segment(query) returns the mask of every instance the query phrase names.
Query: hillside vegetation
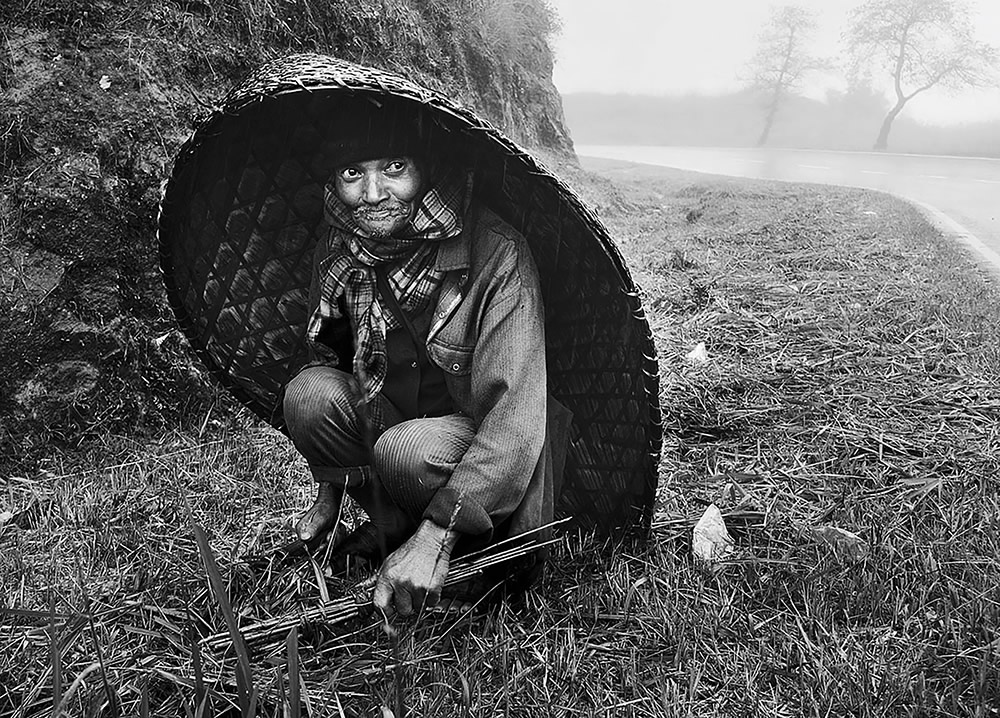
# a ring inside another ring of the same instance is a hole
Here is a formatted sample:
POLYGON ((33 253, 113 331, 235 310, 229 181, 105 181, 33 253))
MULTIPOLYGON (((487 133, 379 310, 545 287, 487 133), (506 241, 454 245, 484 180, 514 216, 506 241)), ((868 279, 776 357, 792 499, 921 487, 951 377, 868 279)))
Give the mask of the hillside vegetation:
POLYGON ((24 465, 40 447, 75 446, 89 436, 168 425, 191 413, 192 406, 222 401, 186 361, 161 294, 155 259, 155 218, 160 186, 173 156, 195 122, 241 78, 265 59, 299 51, 316 51, 403 74, 471 106, 517 142, 568 154, 572 149, 551 77, 552 57, 547 41, 556 23, 544 0, 376 0, 363 3, 325 0, 10 0, 0 5, 0 287, 0 468, 24 465))

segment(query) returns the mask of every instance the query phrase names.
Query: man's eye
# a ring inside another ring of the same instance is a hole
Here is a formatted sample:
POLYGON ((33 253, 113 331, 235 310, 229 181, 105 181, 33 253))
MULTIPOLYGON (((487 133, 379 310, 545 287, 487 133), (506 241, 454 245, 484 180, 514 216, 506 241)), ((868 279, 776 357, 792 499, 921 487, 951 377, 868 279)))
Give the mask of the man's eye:
POLYGON ((386 171, 391 174, 398 174, 402 172, 406 169, 406 165, 405 161, 400 160, 396 160, 389 163, 386 168, 386 171))
POLYGON ((359 171, 352 167, 348 167, 341 170, 341 177, 346 180, 351 180, 356 179, 361 176, 359 171))

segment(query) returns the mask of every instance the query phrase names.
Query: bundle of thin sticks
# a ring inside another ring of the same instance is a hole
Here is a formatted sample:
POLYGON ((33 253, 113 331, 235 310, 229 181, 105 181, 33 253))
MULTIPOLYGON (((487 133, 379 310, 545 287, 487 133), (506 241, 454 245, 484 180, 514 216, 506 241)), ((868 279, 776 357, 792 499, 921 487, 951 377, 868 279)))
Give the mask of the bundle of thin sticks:
MULTIPOLYGON (((275 641, 283 641, 290 630, 305 623, 320 622, 327 626, 335 625, 371 612, 370 592, 360 592, 305 608, 299 612, 276 617, 241 628, 240 633, 247 644, 260 645, 275 641)), ((451 564, 444 588, 451 588, 482 574, 485 570, 530 554, 559 540, 555 538, 539 540, 538 535, 570 520, 562 519, 489 546, 481 550, 456 559, 451 564)), ((201 639, 201 644, 213 651, 221 651, 228 647, 233 639, 227 631, 210 635, 201 639)))

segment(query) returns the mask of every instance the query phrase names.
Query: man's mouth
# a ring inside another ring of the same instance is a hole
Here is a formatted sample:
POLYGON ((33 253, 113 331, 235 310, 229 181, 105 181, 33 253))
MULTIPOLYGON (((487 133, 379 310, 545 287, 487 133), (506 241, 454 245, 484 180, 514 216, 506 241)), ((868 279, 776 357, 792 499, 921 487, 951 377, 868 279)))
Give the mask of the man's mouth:
POLYGON ((407 216, 409 211, 406 207, 398 207, 374 208, 359 208, 354 211, 355 219, 361 222, 382 222, 407 216))
POLYGON ((353 215, 356 222, 362 228, 373 238, 387 238, 394 232, 399 231, 408 219, 410 207, 401 203, 377 207, 363 206, 354 210, 353 215))

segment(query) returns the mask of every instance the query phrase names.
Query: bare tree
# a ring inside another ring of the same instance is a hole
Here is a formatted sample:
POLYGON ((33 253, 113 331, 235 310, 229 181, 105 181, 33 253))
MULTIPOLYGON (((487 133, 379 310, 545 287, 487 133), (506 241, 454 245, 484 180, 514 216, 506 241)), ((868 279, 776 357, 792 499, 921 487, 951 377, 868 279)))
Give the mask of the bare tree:
POLYGON ((846 35, 854 74, 874 68, 888 69, 892 79, 895 103, 883 120, 874 148, 878 150, 886 150, 892 123, 908 102, 917 95, 937 86, 948 88, 984 86, 992 81, 998 55, 997 48, 976 40, 968 8, 959 0, 869 0, 852 12, 846 35))
POLYGON ((816 26, 815 13, 795 4, 772 8, 770 17, 758 36, 758 48, 748 64, 750 75, 749 86, 764 92, 766 99, 766 111, 764 127, 757 143, 758 147, 766 144, 779 109, 788 97, 798 90, 804 76, 812 70, 820 69, 826 65, 822 60, 810 54, 807 48, 810 35, 816 26))

